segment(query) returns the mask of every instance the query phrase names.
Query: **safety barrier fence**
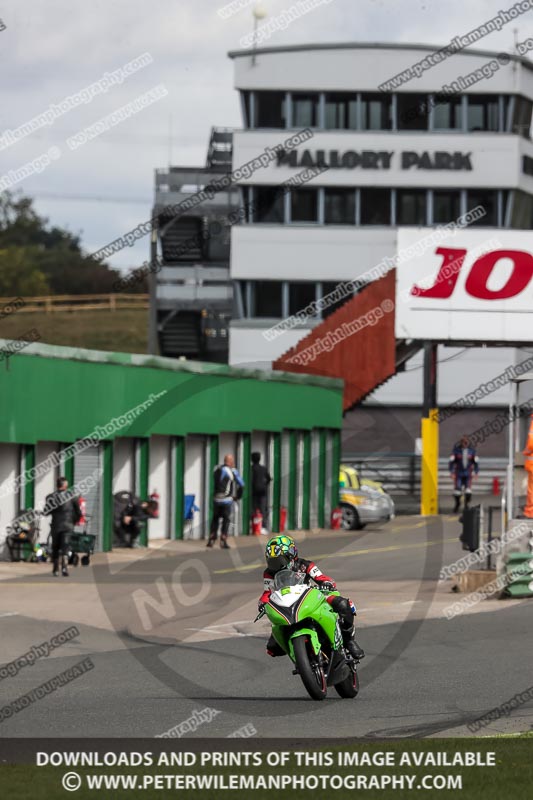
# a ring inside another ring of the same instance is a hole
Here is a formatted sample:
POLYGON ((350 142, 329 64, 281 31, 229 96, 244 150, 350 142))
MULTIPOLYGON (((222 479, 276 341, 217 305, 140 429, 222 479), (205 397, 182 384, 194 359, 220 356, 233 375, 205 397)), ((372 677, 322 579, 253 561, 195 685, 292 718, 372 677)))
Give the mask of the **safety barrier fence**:
MULTIPOLYGON (((419 497, 420 493, 421 467, 421 455, 412 453, 377 454, 343 453, 342 462, 358 469, 360 476, 366 478, 382 482, 385 490, 393 496, 419 497)), ((494 477, 499 480, 500 493, 502 490, 506 472, 507 462, 505 458, 493 458, 483 458, 480 467, 480 472, 476 479, 474 491, 479 494, 488 494, 492 493, 494 477)), ((449 485, 448 458, 439 458, 439 486, 442 493, 449 485)))
MULTIPOLYGON (((108 294, 53 295, 18 298, 19 302, 16 309, 17 313, 47 313, 102 310, 109 311, 115 311, 129 309, 147 309, 149 305, 149 294, 141 294, 107 293, 108 294)), ((13 297, 7 298, 0 298, 0 308, 14 302, 13 297)))

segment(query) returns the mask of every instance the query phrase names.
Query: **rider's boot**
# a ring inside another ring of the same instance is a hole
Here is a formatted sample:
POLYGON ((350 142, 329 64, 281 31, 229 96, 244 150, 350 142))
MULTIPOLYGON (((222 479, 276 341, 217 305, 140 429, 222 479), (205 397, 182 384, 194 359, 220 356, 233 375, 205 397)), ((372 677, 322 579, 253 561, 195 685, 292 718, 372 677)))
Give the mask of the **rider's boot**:
POLYGON ((341 628, 343 640, 343 646, 355 660, 360 660, 365 657, 365 653, 355 640, 355 629, 351 621, 345 628, 344 621, 341 621, 341 628))

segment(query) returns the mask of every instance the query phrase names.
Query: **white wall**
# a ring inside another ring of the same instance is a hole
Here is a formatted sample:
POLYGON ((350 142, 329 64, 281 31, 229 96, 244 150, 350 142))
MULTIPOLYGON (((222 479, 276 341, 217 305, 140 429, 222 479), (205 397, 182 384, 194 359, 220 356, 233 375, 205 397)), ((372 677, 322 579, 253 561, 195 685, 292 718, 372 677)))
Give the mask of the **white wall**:
MULTIPOLYGON (((230 338, 229 363, 234 366, 249 367, 255 369, 270 370, 272 362, 297 343, 310 329, 297 329, 285 332, 271 342, 267 341, 262 334, 265 329, 246 325, 247 320, 242 320, 243 324, 236 324, 234 320, 230 326, 230 338)), ((272 324, 276 324, 273 319, 272 324)))
MULTIPOLYGON (((306 46, 284 52, 258 53, 254 65, 249 54, 237 51, 239 57, 235 58, 235 87, 248 89, 317 90, 375 91, 380 84, 417 62, 436 49, 430 46, 416 48, 409 45, 393 47, 349 43, 341 49, 322 45, 318 47, 306 46)), ((463 51, 454 55, 422 73, 420 77, 405 84, 398 90, 406 92, 433 92, 460 76, 472 72, 490 61, 490 55, 463 51)), ((533 99, 533 72, 529 69, 511 63, 502 67, 488 79, 483 79, 470 88, 469 93, 520 93, 533 99)), ((482 50, 484 46, 483 40, 477 47, 482 50)), ((518 17, 516 21, 517 26, 524 17, 518 17)))
MULTIPOLYGON (((364 228, 353 227, 286 225, 235 225, 232 230, 231 263, 231 274, 233 279, 247 279, 330 281, 353 280, 372 267, 378 265, 384 257, 394 258, 396 252, 397 228, 374 227, 364 228)), ((431 229, 420 229, 421 235, 428 235, 431 229)))
POLYGON ((20 467, 19 458, 19 445, 13 444, 4 444, 0 443, 0 549, 6 539, 6 528, 11 522, 19 510, 18 503, 18 493, 11 493, 1 496, 1 492, 4 482, 12 481, 18 476, 20 467))
MULTIPOLYGON (((437 386, 439 407, 458 401, 462 396, 503 373, 508 366, 526 359, 529 355, 516 351, 512 348, 457 348, 438 346, 438 367, 437 386)), ((394 404, 406 404, 421 405, 423 400, 423 355, 420 351, 406 364, 406 372, 399 373, 367 398, 366 403, 387 405, 394 404)), ((509 383, 475 402, 476 406, 508 405, 509 399, 509 383)))
POLYGON ((170 457, 170 442, 169 437, 155 435, 150 437, 148 490, 150 494, 156 491, 160 495, 159 504, 159 518, 148 520, 148 531, 150 539, 165 538, 170 538, 170 512, 172 499, 170 489, 171 462, 170 457))

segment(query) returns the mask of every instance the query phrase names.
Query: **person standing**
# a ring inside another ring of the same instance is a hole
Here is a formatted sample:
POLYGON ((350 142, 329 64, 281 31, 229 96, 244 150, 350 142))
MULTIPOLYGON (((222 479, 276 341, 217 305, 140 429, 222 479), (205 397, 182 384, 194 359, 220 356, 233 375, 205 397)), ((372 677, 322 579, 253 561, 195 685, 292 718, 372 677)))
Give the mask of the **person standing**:
POLYGON ((244 486, 244 482, 235 466, 234 457, 230 454, 226 454, 222 465, 216 467, 214 473, 214 487, 213 510, 209 539, 206 547, 212 547, 217 539, 219 524, 221 520, 220 546, 224 549, 230 549, 227 540, 234 502, 242 497, 242 490, 244 486))
POLYGON ((252 517, 258 509, 262 516, 263 521, 261 534, 268 534, 268 487, 272 479, 266 467, 260 463, 261 457, 260 452, 253 452, 251 455, 252 466, 251 470, 252 474, 252 517))
POLYGON ((72 490, 68 492, 68 481, 64 476, 57 479, 57 490, 46 497, 43 515, 51 515, 51 524, 53 575, 56 578, 59 574, 59 556, 62 560, 62 573, 63 577, 68 577, 67 556, 67 551, 65 539, 67 535, 73 532, 75 526, 82 517, 81 510, 78 497, 73 494, 72 490))
POLYGON ((460 442, 456 444, 449 459, 449 469, 450 475, 454 483, 454 514, 459 511, 463 490, 465 497, 464 504, 466 509, 471 501, 471 496, 472 492, 471 487, 473 476, 478 474, 479 470, 479 461, 475 449, 469 445, 468 437, 466 435, 461 438, 460 442))

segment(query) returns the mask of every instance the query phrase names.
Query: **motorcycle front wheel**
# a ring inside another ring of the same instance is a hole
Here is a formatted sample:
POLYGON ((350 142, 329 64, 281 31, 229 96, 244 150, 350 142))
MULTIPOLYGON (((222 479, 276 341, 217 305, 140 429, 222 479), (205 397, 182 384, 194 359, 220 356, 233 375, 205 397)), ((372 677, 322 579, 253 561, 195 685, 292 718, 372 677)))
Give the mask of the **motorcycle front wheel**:
POLYGON ((334 685, 334 687, 338 694, 342 698, 355 698, 359 691, 359 680, 357 670, 355 665, 350 665, 350 674, 342 681, 334 685))
POLYGON ((303 636, 299 636, 293 641, 295 660, 296 666, 303 683, 310 697, 315 700, 322 700, 326 697, 327 691, 326 679, 322 668, 318 664, 314 665, 310 664, 309 656, 306 645, 306 638, 303 636))

